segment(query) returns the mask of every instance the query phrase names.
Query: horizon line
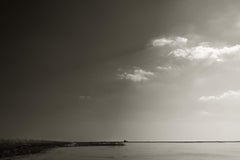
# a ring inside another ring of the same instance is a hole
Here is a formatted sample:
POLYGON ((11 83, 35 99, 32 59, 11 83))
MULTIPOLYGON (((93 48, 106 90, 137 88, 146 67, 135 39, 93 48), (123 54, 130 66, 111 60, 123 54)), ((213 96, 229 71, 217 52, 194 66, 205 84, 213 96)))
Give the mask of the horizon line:
POLYGON ((240 143, 240 140, 124 140, 125 143, 227 143, 229 142, 234 143, 232 142, 236 143, 240 143))

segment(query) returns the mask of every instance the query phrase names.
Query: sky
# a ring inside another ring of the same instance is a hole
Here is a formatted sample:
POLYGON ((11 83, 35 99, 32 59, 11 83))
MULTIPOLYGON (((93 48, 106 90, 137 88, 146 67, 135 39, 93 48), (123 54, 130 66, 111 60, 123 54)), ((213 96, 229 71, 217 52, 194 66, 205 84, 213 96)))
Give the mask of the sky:
POLYGON ((63 1, 7 1, 4 17, 7 21, 6 53, 4 57, 2 77, 3 93, 0 110, 0 123, 1 127, 0 138, 10 138, 89 141, 102 140, 240 140, 240 15, 240 2, 235 0, 130 0, 114 1, 110 0, 92 1, 63 1))

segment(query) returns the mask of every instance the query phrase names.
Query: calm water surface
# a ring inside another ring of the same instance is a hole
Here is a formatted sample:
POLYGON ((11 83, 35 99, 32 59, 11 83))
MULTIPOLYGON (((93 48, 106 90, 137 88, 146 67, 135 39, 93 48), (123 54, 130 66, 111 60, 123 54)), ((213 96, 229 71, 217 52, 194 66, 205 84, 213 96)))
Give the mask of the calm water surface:
POLYGON ((51 150, 45 153, 33 155, 22 157, 18 157, 17 160, 112 160, 110 159, 119 160, 240 160, 240 143, 194 143, 189 144, 183 143, 179 144, 157 143, 150 143, 132 144, 130 143, 125 146, 105 147, 106 146, 94 147, 85 147, 59 148, 51 150))

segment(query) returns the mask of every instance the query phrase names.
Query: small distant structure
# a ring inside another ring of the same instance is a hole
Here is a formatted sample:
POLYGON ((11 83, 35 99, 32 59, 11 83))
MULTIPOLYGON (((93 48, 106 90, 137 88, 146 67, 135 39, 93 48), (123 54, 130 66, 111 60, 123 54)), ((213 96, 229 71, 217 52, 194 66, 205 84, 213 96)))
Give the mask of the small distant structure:
POLYGON ((129 141, 125 140, 122 142, 126 143, 129 141))

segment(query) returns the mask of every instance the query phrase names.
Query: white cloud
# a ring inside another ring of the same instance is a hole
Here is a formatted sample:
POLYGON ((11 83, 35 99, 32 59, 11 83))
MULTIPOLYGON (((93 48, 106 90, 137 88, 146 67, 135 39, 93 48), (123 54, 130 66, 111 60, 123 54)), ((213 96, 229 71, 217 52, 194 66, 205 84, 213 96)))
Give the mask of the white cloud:
POLYGON ((163 38, 159 39, 153 40, 152 44, 154 47, 158 46, 162 46, 169 45, 174 41, 169 39, 163 38))
POLYGON ((219 62, 226 60, 228 55, 235 55, 239 54, 240 56, 240 44, 238 44, 230 46, 214 47, 210 42, 198 42, 198 43, 194 40, 190 40, 184 37, 175 37, 171 38, 164 38, 156 39, 152 41, 152 46, 156 47, 160 47, 167 46, 172 48, 172 52, 171 50, 169 54, 175 57, 179 57, 190 60, 201 60, 206 59, 213 60, 219 62))
POLYGON ((230 91, 227 91, 225 92, 220 95, 214 96, 203 96, 198 99, 201 101, 205 101, 203 102, 212 101, 216 101, 228 98, 232 98, 237 99, 235 98, 240 98, 240 90, 238 91, 228 90, 230 91))
POLYGON ((187 38, 181 37, 177 37, 173 38, 164 38, 156 39, 152 41, 152 45, 155 47, 160 46, 160 47, 165 46, 172 46, 170 47, 177 46, 182 46, 186 44, 187 44, 188 40, 187 38))
POLYGON ((129 80, 135 82, 139 82, 149 80, 149 77, 154 75, 154 73, 149 71, 146 71, 142 69, 137 68, 139 69, 134 69, 133 71, 129 73, 125 72, 119 75, 119 78, 122 79, 129 80))
POLYGON ((218 48, 207 46, 203 46, 199 45, 197 46, 189 48, 177 49, 176 49, 170 52, 169 55, 172 55, 176 57, 180 57, 191 60, 206 59, 212 59, 216 61, 223 61, 224 57, 224 56, 231 55, 239 53, 240 55, 240 45, 236 45, 227 47, 218 48))
POLYGON ((156 68, 160 70, 167 71, 167 70, 171 70, 173 68, 170 66, 157 66, 156 68))
POLYGON ((187 57, 189 53, 188 54, 189 50, 183 49, 177 49, 172 51, 168 54, 170 55, 174 55, 176 57, 182 57, 186 58, 187 57))

